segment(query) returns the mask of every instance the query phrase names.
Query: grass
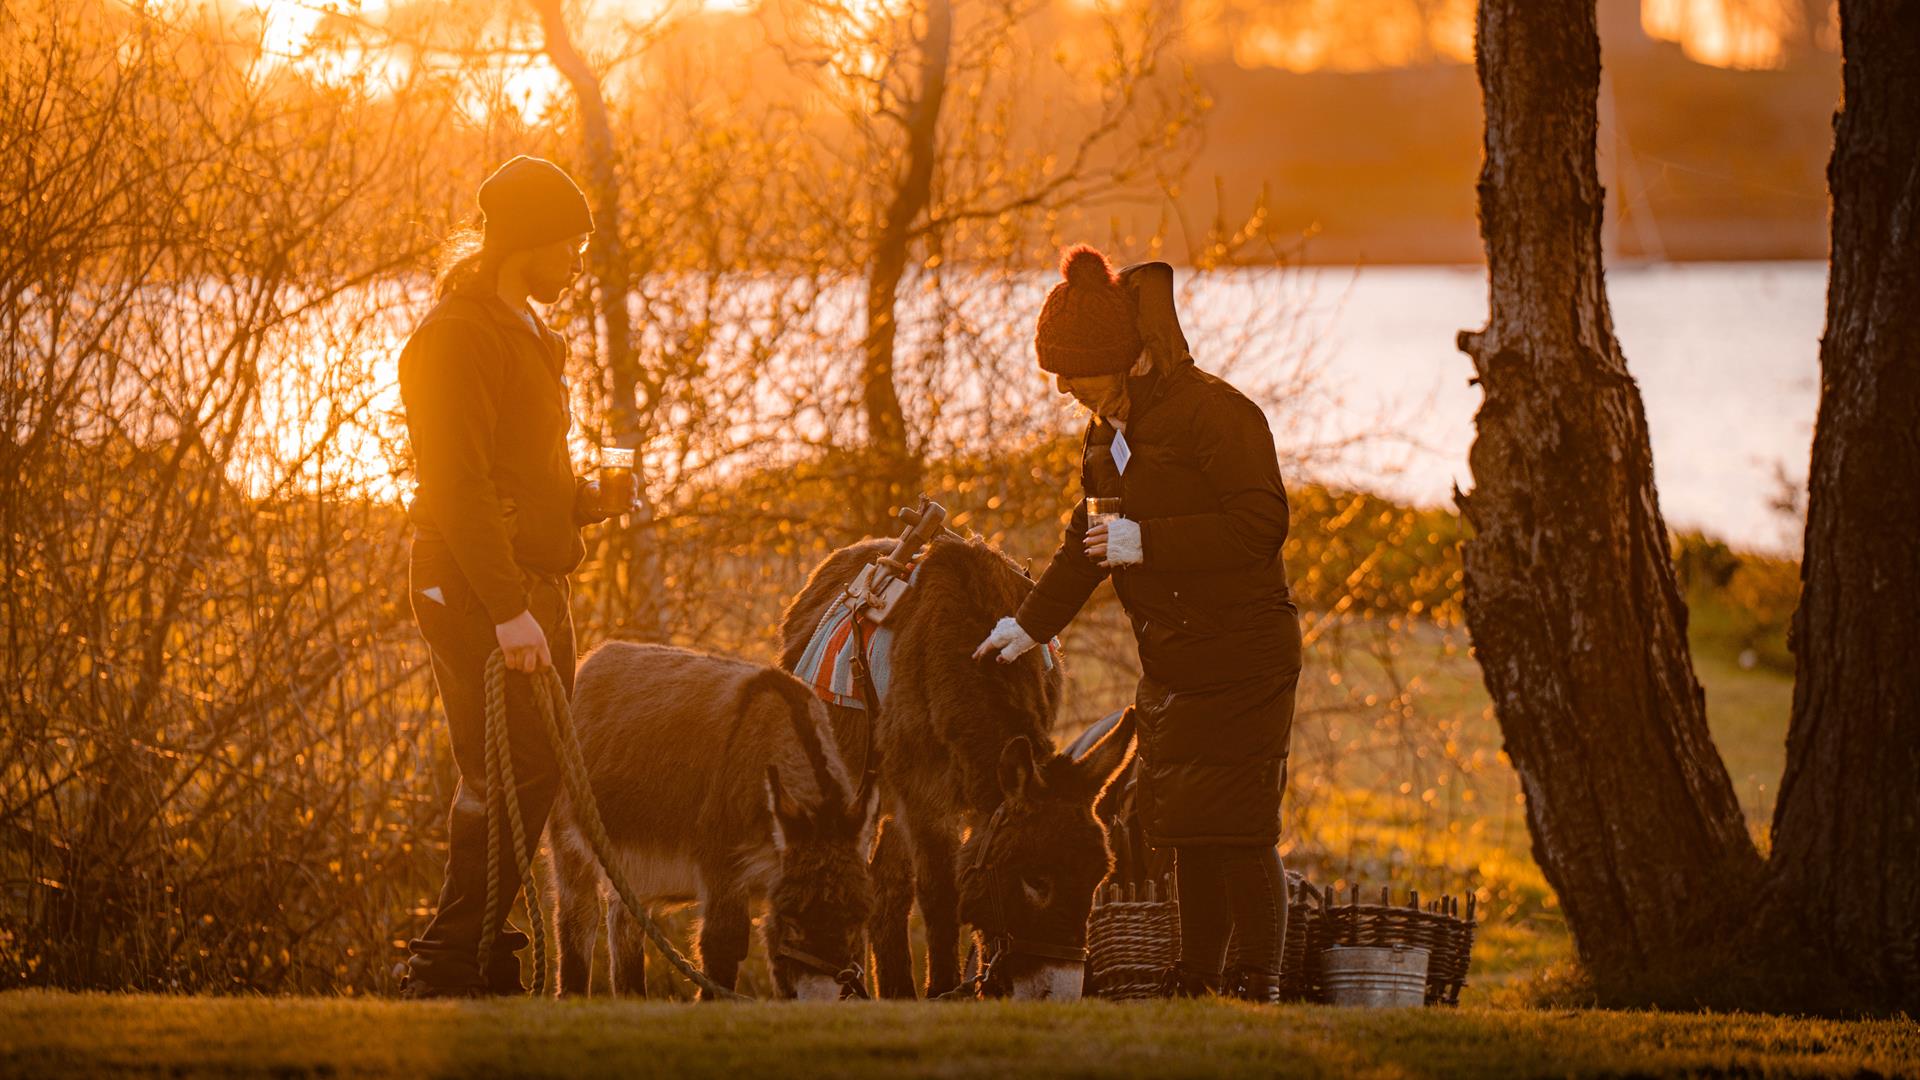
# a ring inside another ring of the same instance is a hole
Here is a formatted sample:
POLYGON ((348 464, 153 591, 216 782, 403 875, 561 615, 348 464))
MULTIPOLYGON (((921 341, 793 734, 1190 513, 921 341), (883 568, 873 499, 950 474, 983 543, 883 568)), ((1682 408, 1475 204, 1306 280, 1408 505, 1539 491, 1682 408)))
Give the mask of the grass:
MULTIPOLYGON (((1306 870, 1313 880, 1343 890, 1354 880, 1372 889, 1391 880, 1400 894, 1412 886, 1424 894, 1477 892, 1482 924, 1464 1002, 1479 1005, 1524 1005, 1564 979, 1574 948, 1557 902, 1531 855, 1518 781, 1502 752, 1503 742, 1475 662, 1460 643, 1413 627, 1393 635, 1390 656, 1363 629, 1330 637, 1309 661, 1293 743, 1295 768, 1289 786, 1290 865, 1306 870), (1393 714, 1393 698, 1408 686, 1404 717, 1393 714)), ((1695 597, 1694 665, 1706 693, 1709 726, 1756 840, 1764 844, 1785 755, 1785 733, 1791 710, 1792 677, 1775 667, 1741 663, 1739 641, 1714 628, 1728 619, 1710 597, 1695 597)))
MULTIPOLYGON (((1518 779, 1501 752, 1504 740, 1492 715, 1478 665, 1455 637, 1418 624, 1393 629, 1363 621, 1328 635, 1308 659, 1294 731, 1287 805, 1287 864, 1342 896, 1355 881, 1374 892, 1389 882, 1401 899, 1411 887, 1424 896, 1477 894, 1480 923, 1463 1004, 1505 1008, 1581 1002, 1574 944, 1556 898, 1532 857, 1518 779), (1405 709, 1396 712, 1394 700, 1404 690, 1405 709)), ((1775 667, 1740 664, 1738 639, 1709 629, 1726 614, 1697 596, 1693 662, 1706 692, 1709 724, 1757 840, 1765 835, 1782 766, 1792 678, 1775 667)), ((1131 632, 1123 625, 1084 620, 1069 661, 1082 702, 1066 715, 1090 719, 1131 696, 1132 682, 1083 661, 1088 653, 1132 650, 1131 632), (1107 641, 1088 633, 1103 628, 1107 641)), ((758 946, 743 972, 743 986, 756 993, 768 984, 758 946)), ((657 963, 649 968, 652 993, 665 997, 684 992, 657 963)), ((674 924, 684 933, 691 921, 682 917, 674 924)))
POLYGON ((812 1076, 1323 1076, 1359 1077, 1912 1075, 1920 1071, 1920 1025, 1899 1021, 1849 1022, 1736 1015, 1460 1010, 1365 1011, 1303 1006, 1260 1008, 1218 1002, 1047 1005, 915 1004, 696 1006, 632 1002, 415 1003, 340 999, 210 999, 19 992, 0 996, 0 1075, 271 1076, 812 1076))
MULTIPOLYGON (((1920 1026, 1911 1021, 1847 1022, 1738 1015, 1623 1013, 1531 1008, 1543 1001, 1578 1000, 1571 936, 1531 853, 1517 786, 1475 664, 1459 635, 1407 627, 1380 639, 1363 620, 1310 655, 1293 740, 1295 771, 1289 788, 1289 864, 1338 889, 1353 881, 1478 895, 1482 919, 1463 1009, 1380 1013, 1297 1006, 1261 1010, 1228 1003, 1017 1005, 693 1006, 659 1002, 404 1003, 380 1000, 139 997, 20 992, 0 995, 0 1076, 119 1074, 181 1076, 804 1075, 1345 1076, 1920 1076, 1920 1026)), ((1714 738, 1756 837, 1764 837, 1783 762, 1793 680, 1777 662, 1751 662, 1751 632, 1717 606, 1694 599, 1693 651, 1714 738)), ((1128 680, 1083 685, 1074 715, 1095 716, 1131 693, 1128 680)))

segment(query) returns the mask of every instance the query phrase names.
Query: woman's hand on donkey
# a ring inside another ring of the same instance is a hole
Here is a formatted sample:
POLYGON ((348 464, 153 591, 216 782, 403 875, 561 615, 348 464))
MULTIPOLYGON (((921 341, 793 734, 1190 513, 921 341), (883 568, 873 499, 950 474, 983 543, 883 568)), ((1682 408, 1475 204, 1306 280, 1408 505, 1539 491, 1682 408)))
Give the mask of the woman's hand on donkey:
POLYGON ((1087 556, 1101 566, 1109 568, 1124 566, 1138 565, 1144 561, 1141 528, 1138 522, 1125 518, 1115 518, 1094 523, 1085 533, 1084 546, 1087 556))
POLYGON ((993 629, 972 654, 974 660, 979 660, 997 650, 999 663, 1010 663, 1038 644, 1011 615, 1000 619, 993 629))
POLYGON ((495 625, 496 635, 506 667, 511 670, 531 674, 552 666, 552 660, 546 635, 530 611, 525 610, 505 623, 495 625))

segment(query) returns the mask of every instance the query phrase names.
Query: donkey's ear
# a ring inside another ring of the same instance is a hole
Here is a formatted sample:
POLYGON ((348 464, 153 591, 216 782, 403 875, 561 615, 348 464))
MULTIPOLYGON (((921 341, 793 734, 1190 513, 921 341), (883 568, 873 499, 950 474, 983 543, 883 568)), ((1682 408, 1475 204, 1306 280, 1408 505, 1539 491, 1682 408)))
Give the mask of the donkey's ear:
POLYGON ((1009 799, 1022 799, 1036 793, 1044 784, 1031 742, 1024 736, 1015 736, 1004 745, 998 764, 998 779, 1003 795, 1009 799))
POLYGON ((1129 707, 1114 727, 1092 746, 1086 749, 1073 763, 1072 767, 1082 784, 1098 793, 1127 762, 1135 740, 1136 716, 1134 709, 1129 707))
POLYGON ((789 795, 781 781, 777 767, 769 764, 766 771, 765 783, 770 811, 772 815, 773 839, 776 850, 784 852, 788 844, 790 831, 804 823, 804 812, 795 800, 789 795))

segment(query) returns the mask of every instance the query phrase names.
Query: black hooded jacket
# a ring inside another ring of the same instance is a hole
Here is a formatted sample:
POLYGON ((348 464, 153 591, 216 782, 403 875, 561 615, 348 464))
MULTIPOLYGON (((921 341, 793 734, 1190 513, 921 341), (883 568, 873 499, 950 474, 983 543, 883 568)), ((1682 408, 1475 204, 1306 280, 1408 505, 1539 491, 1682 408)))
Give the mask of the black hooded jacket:
MULTIPOLYGON (((1293 616, 1281 549, 1288 532, 1289 509, 1270 430, 1261 408, 1226 382, 1195 367, 1182 342, 1157 359, 1152 373, 1130 379, 1131 410, 1124 437, 1131 452, 1124 475, 1112 455, 1116 430, 1101 417, 1090 421, 1084 437, 1081 481, 1087 496, 1120 496, 1123 515, 1141 524, 1143 563, 1113 571, 1115 588, 1139 638, 1142 663, 1147 674, 1171 686, 1198 686, 1243 678, 1254 668, 1298 663, 1297 651, 1287 656, 1288 638, 1271 624, 1280 612, 1293 616)), ((1016 618, 1032 637, 1043 642, 1066 626, 1109 572, 1084 554, 1085 502, 1076 508, 1058 551, 1016 618)))
MULTIPOLYGON (((1145 675, 1139 696, 1145 825, 1154 842, 1272 842, 1277 838, 1280 766, 1286 757, 1302 643, 1281 556, 1290 511, 1269 426, 1260 407, 1224 381, 1194 366, 1171 314, 1171 270, 1165 269, 1165 285, 1142 288, 1142 331, 1156 357, 1152 372, 1129 381, 1132 403, 1124 434, 1130 453, 1123 474, 1114 458, 1115 429, 1102 418, 1090 421, 1085 435, 1081 479, 1086 495, 1121 497, 1123 516, 1141 523, 1143 562, 1111 571, 1116 590, 1133 626, 1145 675), (1162 296, 1172 330, 1155 329, 1151 296, 1162 296)), ((1066 626, 1109 572, 1084 554, 1085 501, 1075 510, 1060 547, 1015 618, 1035 640, 1045 641, 1066 626)))

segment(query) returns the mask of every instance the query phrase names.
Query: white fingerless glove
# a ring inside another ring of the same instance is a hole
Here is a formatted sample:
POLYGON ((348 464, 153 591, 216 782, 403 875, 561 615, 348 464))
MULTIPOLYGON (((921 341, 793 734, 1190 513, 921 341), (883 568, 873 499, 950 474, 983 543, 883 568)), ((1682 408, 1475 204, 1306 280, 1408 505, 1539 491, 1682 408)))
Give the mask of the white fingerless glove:
POLYGON ((1140 565, 1144 559, 1141 523, 1125 518, 1117 518, 1107 521, 1106 559, 1101 565, 1111 567, 1140 565))
POLYGON ((977 660, 997 650, 999 663, 1010 663, 1035 646, 1036 642, 1020 625, 1013 616, 1001 618, 988 636, 975 650, 973 658, 977 660))

